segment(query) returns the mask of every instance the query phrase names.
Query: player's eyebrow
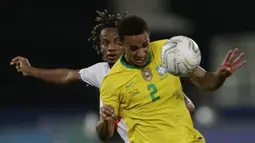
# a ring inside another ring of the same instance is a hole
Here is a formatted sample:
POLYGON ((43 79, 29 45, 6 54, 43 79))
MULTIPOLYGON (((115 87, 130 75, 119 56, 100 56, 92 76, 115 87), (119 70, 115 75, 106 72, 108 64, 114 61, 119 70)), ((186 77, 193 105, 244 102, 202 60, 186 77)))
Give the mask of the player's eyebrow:
POLYGON ((120 40, 118 36, 116 36, 115 38, 114 36, 114 41, 119 41, 120 40))
MULTIPOLYGON (((146 45, 150 42, 149 41, 147 38, 146 40, 142 42, 141 47, 143 47, 148 46, 146 45)), ((128 46, 132 49, 130 50, 135 50, 139 48, 141 46, 133 45, 128 46)))
POLYGON ((132 50, 135 50, 139 48, 137 45, 131 45, 128 47, 132 50))
POLYGON ((105 37, 103 37, 101 41, 111 41, 105 37))
POLYGON ((148 38, 147 40, 142 43, 143 48, 145 45, 146 47, 149 42, 148 38))

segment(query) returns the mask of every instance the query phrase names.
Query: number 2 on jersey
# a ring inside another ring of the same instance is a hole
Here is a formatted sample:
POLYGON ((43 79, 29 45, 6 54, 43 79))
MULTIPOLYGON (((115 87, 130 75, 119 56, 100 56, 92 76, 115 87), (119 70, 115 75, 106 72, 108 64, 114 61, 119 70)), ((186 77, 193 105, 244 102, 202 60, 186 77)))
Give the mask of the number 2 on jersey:
POLYGON ((158 92, 157 88, 155 84, 149 84, 147 87, 148 90, 151 91, 150 94, 150 96, 153 102, 159 100, 160 98, 160 96, 158 96, 154 95, 158 92))

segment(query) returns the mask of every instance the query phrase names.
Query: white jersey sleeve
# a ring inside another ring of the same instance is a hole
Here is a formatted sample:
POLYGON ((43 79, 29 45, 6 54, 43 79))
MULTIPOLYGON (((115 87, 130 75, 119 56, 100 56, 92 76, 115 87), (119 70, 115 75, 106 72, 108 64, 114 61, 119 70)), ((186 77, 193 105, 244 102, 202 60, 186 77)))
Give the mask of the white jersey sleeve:
POLYGON ((79 79, 84 82, 92 86, 94 86, 98 88, 100 88, 103 78, 104 78, 110 69, 109 64, 105 62, 102 62, 95 64, 89 67, 81 69, 79 72, 79 79))

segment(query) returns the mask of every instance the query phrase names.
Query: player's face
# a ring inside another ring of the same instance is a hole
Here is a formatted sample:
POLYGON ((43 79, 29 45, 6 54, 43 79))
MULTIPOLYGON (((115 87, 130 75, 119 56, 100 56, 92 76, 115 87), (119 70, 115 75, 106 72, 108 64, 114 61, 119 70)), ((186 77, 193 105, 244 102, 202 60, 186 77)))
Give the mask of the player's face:
POLYGON ((141 67, 146 66, 147 62, 149 59, 149 44, 150 42, 149 37, 149 33, 145 32, 144 33, 139 35, 125 36, 124 38, 123 45, 125 52, 125 57, 127 61, 131 64, 138 66, 136 67, 141 67))
POLYGON ((102 30, 100 36, 100 46, 103 57, 103 59, 107 62, 111 64, 114 64, 120 57, 123 53, 123 49, 119 40, 118 33, 116 28, 106 28, 102 30))

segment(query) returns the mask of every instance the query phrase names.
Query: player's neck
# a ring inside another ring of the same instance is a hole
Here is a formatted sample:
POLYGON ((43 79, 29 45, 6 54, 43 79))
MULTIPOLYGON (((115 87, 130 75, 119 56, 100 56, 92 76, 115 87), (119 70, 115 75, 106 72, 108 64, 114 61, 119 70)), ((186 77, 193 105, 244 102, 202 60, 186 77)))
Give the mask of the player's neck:
POLYGON ((114 64, 112 63, 108 63, 110 70, 112 68, 114 64))

